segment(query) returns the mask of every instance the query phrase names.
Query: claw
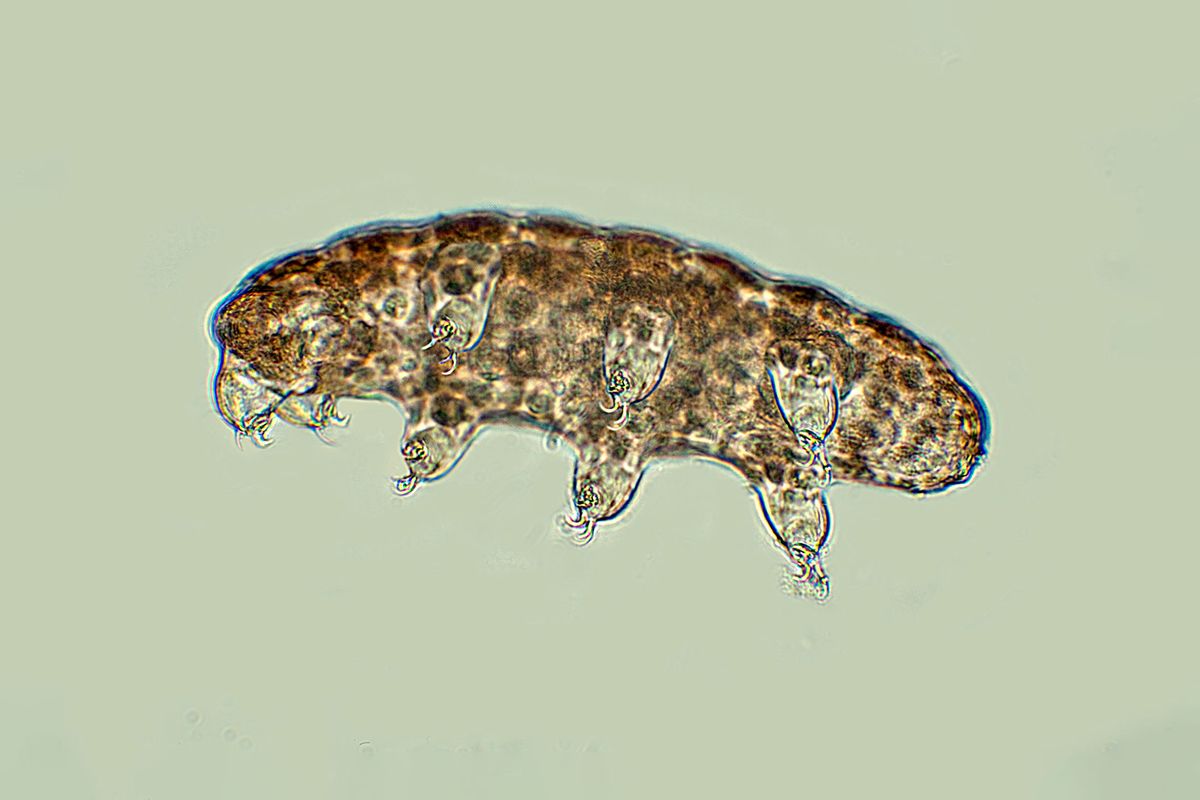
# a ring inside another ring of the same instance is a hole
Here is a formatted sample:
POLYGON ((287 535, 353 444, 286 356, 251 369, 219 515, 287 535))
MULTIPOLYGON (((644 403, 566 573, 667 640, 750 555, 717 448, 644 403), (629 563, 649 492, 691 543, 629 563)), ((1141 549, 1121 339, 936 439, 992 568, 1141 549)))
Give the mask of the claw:
POLYGON ((255 431, 247 435, 255 445, 261 449, 265 449, 268 448, 274 444, 274 440, 267 434, 255 431))
POLYGON ((407 496, 413 493, 417 487, 420 481, 416 475, 410 472, 408 475, 394 479, 394 490, 396 494, 402 497, 407 496))
POLYGON ((266 448, 273 444, 269 432, 273 418, 272 413, 268 412, 253 416, 244 421, 241 429, 237 433, 247 436, 258 448, 266 448))
POLYGON ((609 397, 600 407, 606 413, 614 413, 620 408, 622 418, 610 429, 619 430, 627 424, 631 404, 646 400, 657 388, 663 377, 673 344, 675 323, 671 314, 660 308, 635 303, 614 308, 609 315, 602 359, 605 392, 609 397))
POLYGON ((325 423, 340 427, 346 426, 349 422, 349 416, 340 414, 336 406, 336 401, 333 397, 326 395, 320 402, 317 407, 317 411, 318 419, 325 423))
POLYGON ((785 589, 790 593, 823 601, 829 597, 829 579, 822 566, 819 555, 809 547, 798 543, 789 548, 792 563, 785 577, 785 589))
MULTIPOLYGON (((425 351, 439 344, 444 344, 456 334, 457 326, 447 318, 441 318, 435 325, 429 342, 422 346, 421 350, 425 351)), ((450 355, 438 360, 439 364, 443 365, 449 362, 450 368, 442 372, 443 375, 449 375, 453 373, 457 365, 457 351, 447 346, 450 355)))
POLYGON ((572 543, 580 547, 590 544, 594 537, 596 522, 594 517, 588 516, 586 526, 582 533, 576 534, 571 537, 572 543))
POLYGON ((594 533, 597 520, 591 515, 579 510, 579 519, 574 520, 564 515, 559 520, 560 524, 564 527, 571 542, 577 546, 587 546, 594 538, 594 533))
POLYGON ((330 395, 311 396, 301 395, 290 395, 284 397, 274 408, 274 413, 286 423, 311 430, 321 442, 327 445, 337 444, 325 435, 325 429, 331 426, 343 427, 349 423, 349 417, 339 414, 336 405, 336 400, 330 395))
POLYGON ((611 424, 607 426, 610 430, 617 431, 625 427, 629 419, 629 404, 622 404, 621 409, 621 415, 619 419, 615 424, 611 424))
POLYGON ((586 526, 588 518, 583 508, 576 507, 575 512, 577 516, 575 519, 565 514, 560 516, 560 520, 561 524, 573 529, 586 526))
POLYGON ((581 546, 588 544, 593 538, 598 515, 594 510, 600 501, 600 497, 595 486, 588 481, 580 485, 573 504, 577 515, 574 519, 564 514, 560 519, 560 523, 568 530, 568 534, 574 544, 581 546))

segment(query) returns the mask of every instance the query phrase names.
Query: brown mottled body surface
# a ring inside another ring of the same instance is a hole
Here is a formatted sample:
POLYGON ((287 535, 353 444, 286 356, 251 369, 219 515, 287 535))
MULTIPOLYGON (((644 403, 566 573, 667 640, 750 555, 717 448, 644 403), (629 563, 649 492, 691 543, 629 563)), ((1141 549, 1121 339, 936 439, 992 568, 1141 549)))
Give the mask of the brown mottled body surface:
POLYGON ((981 402, 932 347, 895 323, 858 308, 819 287, 762 275, 728 255, 650 231, 598 227, 562 217, 472 211, 420 222, 373 225, 273 262, 249 276, 214 313, 213 334, 223 354, 214 389, 219 412, 236 430, 262 443, 274 417, 319 430, 337 421, 336 398, 389 396, 405 410, 408 421, 402 452, 409 471, 396 482, 402 494, 449 471, 484 424, 536 425, 571 445, 578 458, 569 526, 586 542, 598 522, 613 518, 628 504, 649 461, 672 456, 707 456, 733 466, 757 489, 768 524, 793 565, 794 588, 824 598, 829 585, 820 559, 830 529, 824 491, 832 481, 864 482, 924 494, 967 480, 984 455, 987 417, 981 402))

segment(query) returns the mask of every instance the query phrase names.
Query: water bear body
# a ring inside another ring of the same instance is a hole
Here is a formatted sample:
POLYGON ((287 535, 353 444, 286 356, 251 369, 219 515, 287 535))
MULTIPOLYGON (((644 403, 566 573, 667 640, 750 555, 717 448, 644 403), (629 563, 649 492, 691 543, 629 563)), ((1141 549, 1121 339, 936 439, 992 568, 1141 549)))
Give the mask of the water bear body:
POLYGON ((396 486, 404 494, 450 470, 483 425, 536 425, 571 446, 577 457, 567 524, 583 542, 630 503, 647 464, 658 458, 696 456, 714 458, 738 470, 756 488, 768 526, 792 565, 792 585, 804 594, 825 598, 829 584, 821 561, 830 525, 824 490, 835 480, 868 483, 926 494, 968 480, 985 455, 988 417, 980 400, 935 348, 893 321, 855 306, 822 287, 764 274, 726 253, 647 230, 595 226, 558 216, 487 211, 447 215, 419 222, 378 224, 336 237, 320 247, 294 253, 255 271, 216 309, 212 331, 222 354, 214 389, 219 412, 239 432, 263 442, 274 417, 318 430, 337 422, 336 398, 387 396, 403 408, 408 421, 401 451, 407 465, 396 486))

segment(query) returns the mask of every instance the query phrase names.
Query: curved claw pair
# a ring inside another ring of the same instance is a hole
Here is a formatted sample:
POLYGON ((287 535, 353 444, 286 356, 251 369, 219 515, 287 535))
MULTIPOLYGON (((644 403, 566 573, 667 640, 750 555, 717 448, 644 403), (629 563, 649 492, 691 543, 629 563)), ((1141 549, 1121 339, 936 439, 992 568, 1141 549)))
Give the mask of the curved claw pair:
POLYGON ((798 544, 788 547, 791 563, 785 577, 785 589, 799 596, 811 597, 823 602, 829 596, 829 579, 816 552, 804 545, 798 544))
POLYGON ((248 438, 258 447, 264 449, 274 444, 274 440, 265 433, 253 430, 234 430, 235 443, 239 449, 243 448, 241 443, 243 438, 248 438))
MULTIPOLYGON (((442 371, 442 375, 450 375, 455 371, 457 364, 457 351, 447 348, 449 352, 448 356, 438 360, 438 364, 443 365, 449 362, 449 369, 442 371)), ((421 348, 423 352, 444 341, 445 340, 434 335, 429 342, 421 348)))
POLYGON ((345 427, 349 421, 349 416, 339 413, 335 398, 331 395, 314 396, 294 394, 284 395, 279 403, 274 406, 274 413, 286 423, 312 431, 321 442, 327 445, 337 444, 324 433, 328 427, 345 427))
POLYGON ((316 411, 316 416, 322 428, 332 425, 339 427, 346 426, 349 422, 349 416, 340 413, 337 408, 335 399, 330 396, 324 396, 318 404, 316 411))
MULTIPOLYGON (((447 317, 441 317, 432 329, 430 341, 420 349, 424 351, 429 349, 440 343, 445 343, 458 333, 459 328, 453 320, 447 317)), ((439 364, 451 363, 449 369, 443 372, 444 376, 453 373, 457 365, 457 351, 447 346, 450 355, 438 360, 439 364)))
POLYGON ((235 442, 240 449, 242 437, 248 437, 258 448, 267 448, 275 442, 269 435, 273 420, 272 412, 265 412, 250 417, 234 428, 235 442))
POLYGON ((313 423, 308 426, 322 443, 333 446, 337 444, 324 433, 325 429, 331 426, 336 427, 343 427, 347 425, 350 417, 339 413, 334 399, 326 395, 318 404, 315 410, 313 423))
POLYGON ((606 426, 611 430, 617 431, 625 427, 629 419, 629 404, 618 400, 615 396, 610 395, 613 405, 607 408, 604 401, 599 401, 599 407, 605 414, 610 414, 620 410, 620 417, 616 423, 606 426))
POLYGON ((410 473, 402 477, 394 479, 394 490, 396 494, 402 497, 412 494, 420 483, 420 479, 414 473, 410 473))
POLYGON ((578 546, 585 546, 593 540, 597 519, 581 510, 577 510, 578 518, 572 519, 564 515, 559 520, 561 526, 566 529, 572 543, 578 546))

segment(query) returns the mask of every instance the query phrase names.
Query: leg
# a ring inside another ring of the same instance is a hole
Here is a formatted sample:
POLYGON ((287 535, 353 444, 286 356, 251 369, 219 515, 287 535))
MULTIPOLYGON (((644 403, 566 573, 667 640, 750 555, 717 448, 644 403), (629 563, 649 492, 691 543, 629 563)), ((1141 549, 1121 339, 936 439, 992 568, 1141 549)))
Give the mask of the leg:
POLYGON ((400 450, 409 471, 407 475, 394 479, 395 491, 404 497, 412 493, 420 484, 439 479, 449 472, 462 456, 471 439, 452 428, 437 425, 430 425, 419 430, 410 436, 406 436, 400 450))
POLYGON ((764 358, 779 411, 797 436, 824 441, 830 434, 837 418, 838 408, 838 394, 829 357, 814 345, 805 341, 793 342, 777 342, 769 346, 764 358))
POLYGON ((759 493, 767 519, 772 521, 773 533, 791 563, 786 582, 788 589, 799 595, 813 597, 819 600, 827 599, 829 589, 829 580, 823 564, 824 552, 830 529, 830 518, 824 492, 809 493, 777 490, 771 493, 759 493))
POLYGON ((764 519, 774 538, 789 560, 788 588, 796 593, 822 600, 828 596, 829 581, 822 562, 830 528, 830 516, 824 492, 830 481, 830 470, 818 442, 812 448, 790 439, 790 431, 780 430, 781 426, 760 429, 738 437, 730 444, 740 469, 750 481, 759 499, 764 519))
POLYGON ((451 470, 465 452, 479 424, 479 414, 468 396, 449 391, 441 391, 416 404, 409 410, 415 432, 405 436, 401 451, 408 468, 408 474, 395 480, 396 491, 402 495, 410 494, 420 483, 438 479, 451 470))
POLYGON ((329 442, 324 435, 324 430, 331 426, 343 427, 350 421, 338 412, 335 399, 331 394, 292 396, 283 401, 276 410, 277 415, 287 423, 312 430, 323 442, 329 442))
POLYGON ((572 482, 572 513, 562 519, 562 524, 575 543, 582 545, 591 541, 597 522, 615 520, 633 500, 645 468, 642 450, 636 436, 629 431, 603 428, 596 437, 587 441, 578 455, 572 482))
POLYGON ((439 363, 445 366, 445 374, 453 373, 459 354, 475 347, 483 335, 495 285, 500 275, 501 263, 499 250, 496 246, 477 242, 449 244, 436 252, 422 274, 420 281, 431 338, 425 349, 441 345, 439 363))
POLYGON ((602 370, 605 386, 606 399, 600 401, 600 408, 607 414, 618 413, 618 418, 611 426, 615 431, 623 428, 628 421, 631 405, 649 397, 657 387, 665 370, 674 342, 674 319, 664 311, 639 304, 632 304, 615 308, 607 322, 602 370))

